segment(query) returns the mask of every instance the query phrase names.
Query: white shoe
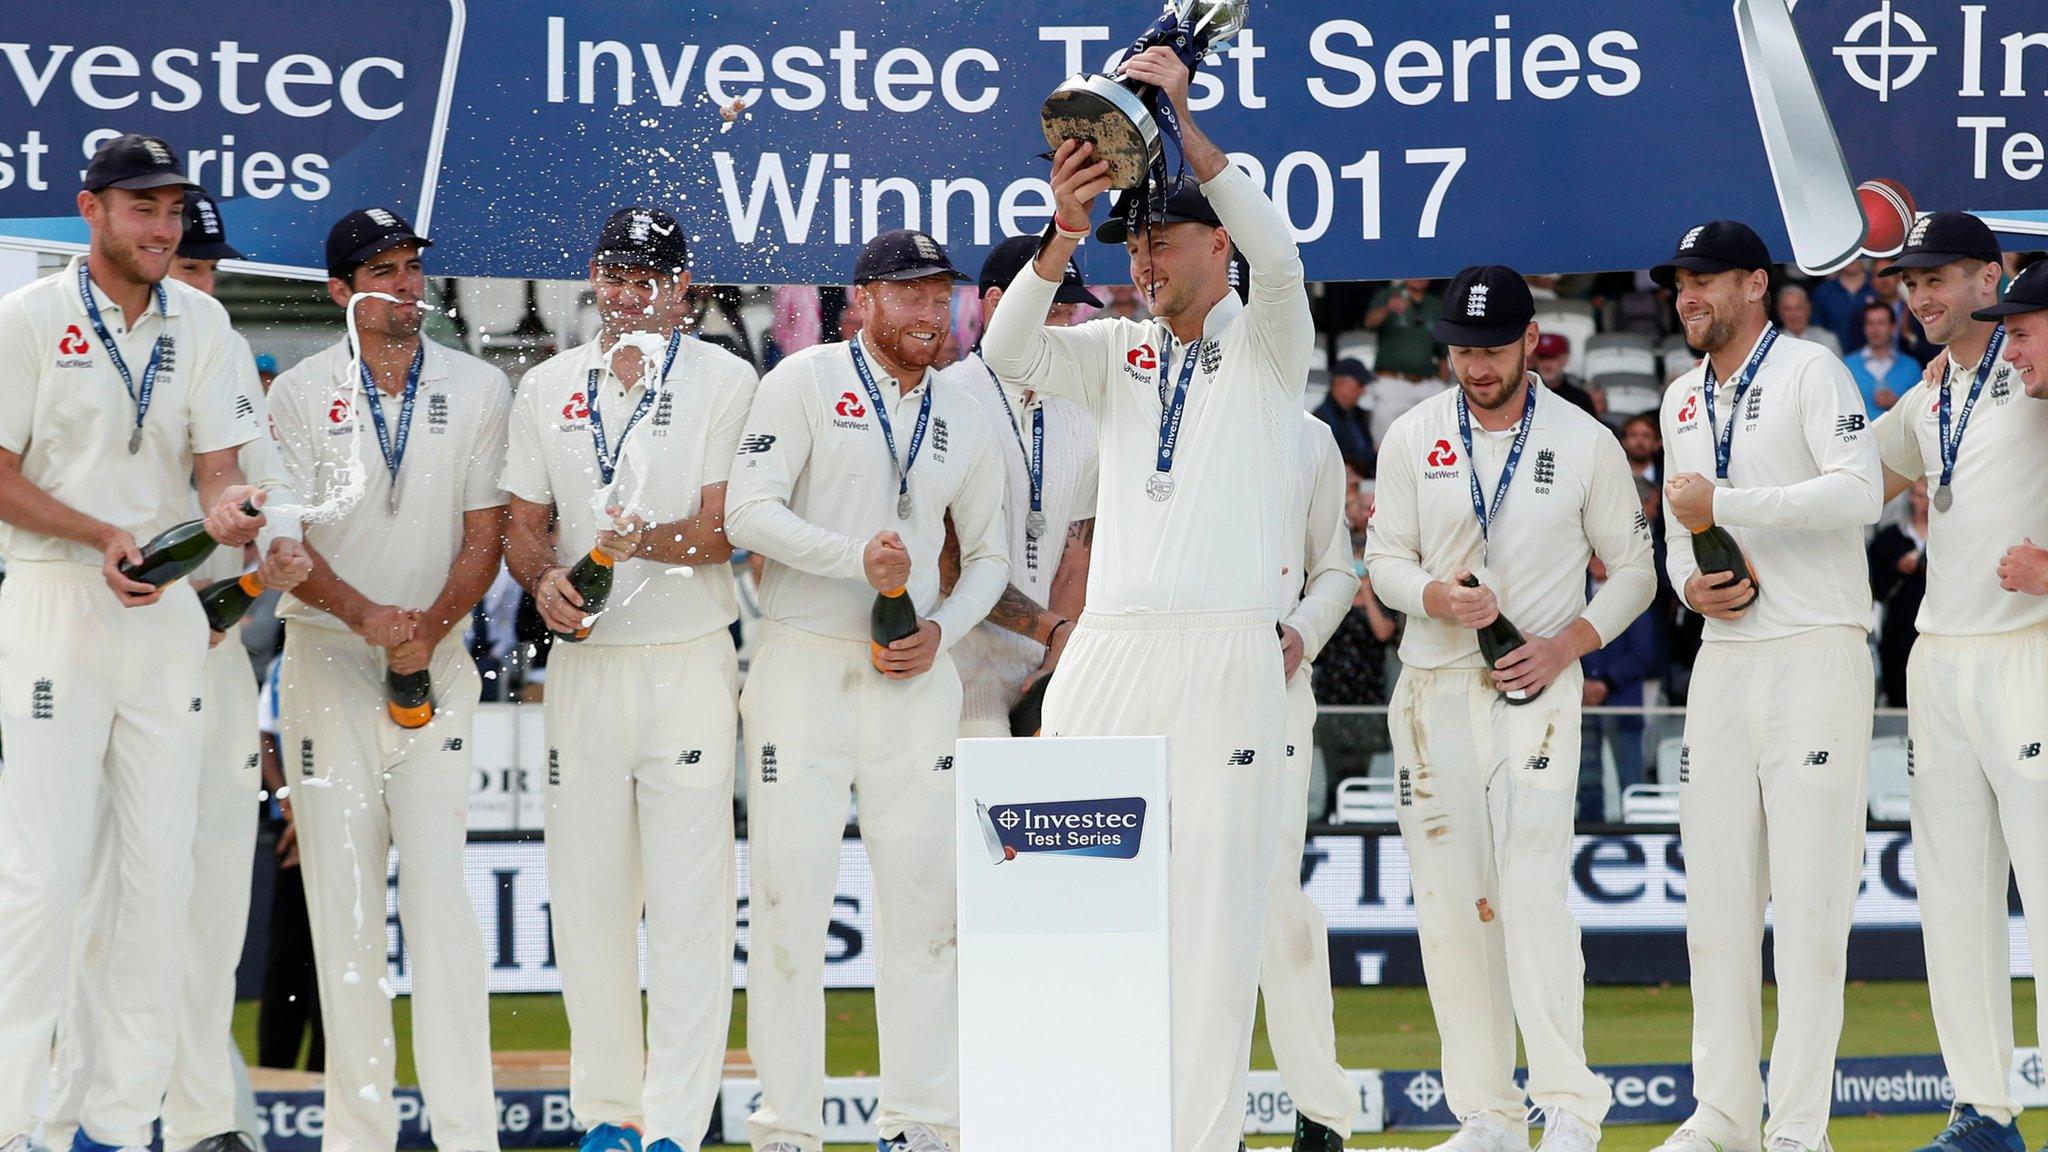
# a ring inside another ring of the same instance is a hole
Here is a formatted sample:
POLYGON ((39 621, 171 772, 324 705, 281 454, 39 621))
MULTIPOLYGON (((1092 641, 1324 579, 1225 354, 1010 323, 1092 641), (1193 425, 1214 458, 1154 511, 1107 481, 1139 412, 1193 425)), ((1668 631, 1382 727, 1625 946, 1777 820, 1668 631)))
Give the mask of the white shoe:
POLYGON ((37 1147, 32 1141, 30 1135, 20 1135, 0 1143, 0 1152, 28 1152, 37 1147))
POLYGON ((1688 1127, 1682 1127, 1675 1131, 1661 1144, 1651 1152, 1727 1152, 1722 1145, 1695 1129, 1688 1127))
POLYGON ((1458 1132, 1447 1140, 1436 1146, 1433 1152, 1530 1152, 1526 1136, 1520 1136, 1491 1114, 1477 1113, 1464 1119, 1458 1132))
POLYGON ((802 1152, 796 1144, 779 1141, 762 1147, 758 1152, 802 1152))
POLYGON ((1545 1111, 1544 1133, 1536 1152, 1595 1152, 1599 1143, 1599 1132, 1576 1116, 1560 1108, 1552 1108, 1545 1111))
POLYGON ((1831 1147, 1825 1139, 1818 1148, 1809 1148, 1793 1137, 1781 1136, 1770 1139, 1765 1145, 1766 1152, 1831 1152, 1831 1147))
POLYGON ((909 1123, 894 1140, 888 1142, 888 1147, 894 1152, 953 1152, 950 1146, 930 1127, 921 1123, 909 1123))

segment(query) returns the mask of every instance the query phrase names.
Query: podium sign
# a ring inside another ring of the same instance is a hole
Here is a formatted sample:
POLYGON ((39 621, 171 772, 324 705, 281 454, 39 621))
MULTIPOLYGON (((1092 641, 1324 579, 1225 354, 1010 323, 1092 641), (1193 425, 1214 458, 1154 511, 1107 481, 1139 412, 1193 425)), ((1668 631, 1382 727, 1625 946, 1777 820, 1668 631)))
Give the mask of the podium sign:
POLYGON ((1163 737, 962 739, 956 763, 962 1145, 978 1152, 1041 1152, 1054 1147, 1142 1152, 1171 1152, 1167 742, 1163 737))

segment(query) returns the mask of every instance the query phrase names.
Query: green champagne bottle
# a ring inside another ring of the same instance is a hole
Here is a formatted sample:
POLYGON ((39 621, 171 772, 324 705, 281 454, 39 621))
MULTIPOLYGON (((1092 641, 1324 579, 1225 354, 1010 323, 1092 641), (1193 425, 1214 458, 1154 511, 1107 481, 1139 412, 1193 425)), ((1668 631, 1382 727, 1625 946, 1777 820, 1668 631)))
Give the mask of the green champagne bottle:
POLYGON ((568 573, 568 580, 582 599, 581 612, 588 623, 572 633, 554 632, 556 638, 569 642, 580 642, 588 638, 595 619, 605 608, 613 583, 616 562, 600 549, 593 548, 591 552, 580 560, 568 573))
POLYGON ((1009 722, 1013 737, 1036 737, 1042 732, 1042 717, 1044 700, 1051 681, 1051 674, 1038 679, 1025 693, 1009 713, 1009 722))
MULTIPOLYGON (((1478 630, 1478 639, 1482 654, 1487 663, 1489 672, 1497 666, 1500 660, 1522 647, 1526 641, 1519 629, 1503 614, 1497 613, 1496 618, 1486 626, 1478 630)), ((1509 704, 1519 706, 1529 703, 1542 693, 1540 688, 1534 694, 1521 690, 1501 693, 1509 704)), ((1476 588, 1480 585, 1476 577, 1468 573, 1461 582, 1465 588, 1476 588)))
POLYGON ((434 711, 431 695, 431 679, 429 670, 424 669, 407 675, 387 670, 388 709, 391 719, 401 728, 416 729, 424 726, 432 720, 434 711))
POLYGON ((878 594, 871 611, 871 658, 879 669, 881 653, 891 644, 916 633, 919 627, 915 607, 907 595, 907 588, 900 588, 878 594))
POLYGON ((1739 546, 1727 530, 1717 525, 1711 525, 1692 534, 1693 553, 1699 569, 1705 575, 1727 574, 1728 580, 1714 581, 1715 585, 1752 581, 1752 594, 1741 604, 1736 606, 1737 610, 1745 609, 1755 602, 1762 589, 1751 572, 1739 546))
POLYGON ((236 625, 263 591, 264 587, 257 572, 249 572, 234 580, 216 582, 199 595, 200 602, 212 631, 224 633, 236 625))
MULTIPOLYGON (((124 576, 140 583, 161 587, 187 575, 198 567, 211 555, 218 543, 206 532, 203 518, 178 524, 158 535, 141 548, 141 561, 133 566, 123 562, 119 569, 124 576)), ((252 501, 244 501, 240 509, 245 515, 256 516, 260 513, 252 501)))

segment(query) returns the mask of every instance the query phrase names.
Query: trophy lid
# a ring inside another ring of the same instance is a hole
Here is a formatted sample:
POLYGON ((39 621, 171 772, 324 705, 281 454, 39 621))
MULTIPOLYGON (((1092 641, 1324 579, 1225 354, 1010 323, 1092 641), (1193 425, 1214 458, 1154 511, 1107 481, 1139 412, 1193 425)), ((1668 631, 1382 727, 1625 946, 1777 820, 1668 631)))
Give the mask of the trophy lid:
POLYGON ((1190 29, 1196 42, 1206 47, 1211 47, 1228 41, 1245 27, 1248 15, 1249 0, 1169 0, 1166 9, 1179 18, 1182 25, 1190 29))

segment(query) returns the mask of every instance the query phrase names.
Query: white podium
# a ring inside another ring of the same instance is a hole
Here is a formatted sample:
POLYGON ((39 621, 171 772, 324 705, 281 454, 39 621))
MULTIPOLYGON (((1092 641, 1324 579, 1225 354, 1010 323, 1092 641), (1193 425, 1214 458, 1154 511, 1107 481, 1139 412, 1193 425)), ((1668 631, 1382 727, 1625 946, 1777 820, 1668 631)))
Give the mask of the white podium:
POLYGON ((972 739, 959 741, 956 766, 962 1145, 977 1152, 1044 1152, 1049 1148, 1127 1152, 1171 1152, 1168 900, 1168 743, 1164 737, 972 739))

